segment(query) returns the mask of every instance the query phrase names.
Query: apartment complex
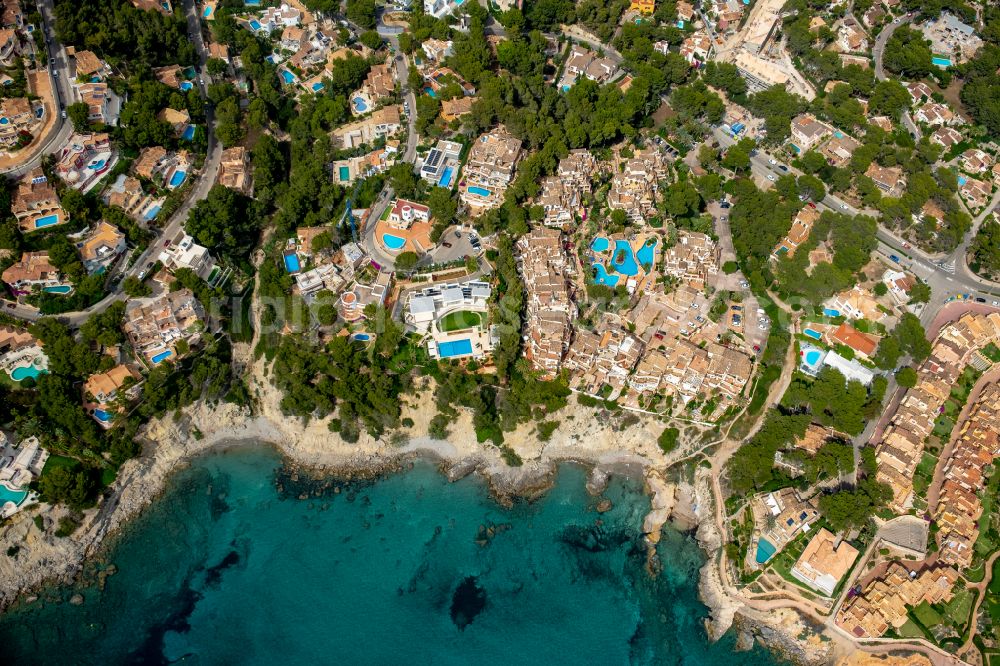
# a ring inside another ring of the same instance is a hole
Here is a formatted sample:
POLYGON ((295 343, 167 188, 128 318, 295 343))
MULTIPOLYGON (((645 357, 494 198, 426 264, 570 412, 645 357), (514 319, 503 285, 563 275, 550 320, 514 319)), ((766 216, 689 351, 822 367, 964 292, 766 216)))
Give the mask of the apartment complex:
POLYGON ((876 638, 885 634, 890 628, 899 629, 908 619, 907 609, 925 601, 931 604, 946 602, 952 598, 952 588, 959 577, 955 570, 947 567, 911 571, 898 562, 891 562, 885 572, 865 586, 860 594, 846 600, 837 616, 837 623, 848 632, 859 638, 876 638))
POLYGON ((664 251, 660 269, 663 274, 672 276, 698 289, 703 288, 707 281, 718 274, 720 258, 720 249, 710 237, 702 233, 682 231, 674 245, 664 251))
POLYGON ((964 569, 972 564, 975 544, 980 534, 979 521, 983 511, 980 495, 987 483, 987 475, 984 470, 992 467, 994 457, 1000 450, 1000 434, 996 431, 1000 420, 1000 385, 987 383, 961 427, 956 444, 944 466, 944 479, 933 515, 939 530, 938 534, 940 561, 964 569))
POLYGON ((572 330, 571 325, 576 313, 572 295, 573 260, 564 248, 562 233, 556 229, 540 227, 523 236, 517 242, 518 264, 526 290, 525 356, 535 369, 547 377, 554 377, 561 367, 563 357, 569 345, 572 330))
POLYGON ((535 203, 545 210, 544 224, 551 226, 561 226, 575 222, 578 216, 585 220, 586 212, 584 205, 586 199, 591 193, 591 179, 598 169, 597 161, 587 149, 571 150, 568 156, 561 160, 555 175, 547 177, 542 181, 540 195, 535 203))
POLYGON ((469 153, 463 176, 465 183, 460 189, 460 198, 472 211, 474 215, 499 206, 503 200, 504 194, 514 175, 516 165, 522 155, 521 141, 508 133, 503 125, 477 138, 469 153))
POLYGON ((904 513, 911 504, 913 493, 913 476, 923 454, 925 440, 930 434, 952 388, 967 365, 986 363, 978 358, 980 349, 990 343, 1000 343, 1000 313, 994 312, 987 315, 967 314, 957 321, 944 326, 938 334, 929 357, 919 367, 917 385, 907 391, 876 446, 878 466, 877 479, 893 488, 893 498, 889 506, 897 513, 904 513))
POLYGON ((657 195, 660 183, 668 177, 670 162, 662 151, 656 147, 650 147, 638 151, 626 161, 623 168, 615 173, 608 196, 608 206, 613 210, 623 210, 633 224, 641 225, 648 217, 654 216, 657 212, 657 195))

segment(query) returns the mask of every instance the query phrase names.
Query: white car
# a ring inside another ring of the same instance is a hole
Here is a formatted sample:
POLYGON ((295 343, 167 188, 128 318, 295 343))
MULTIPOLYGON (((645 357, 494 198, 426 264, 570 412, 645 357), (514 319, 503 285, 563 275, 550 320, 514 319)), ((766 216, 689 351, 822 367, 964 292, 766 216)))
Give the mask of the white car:
POLYGON ((770 165, 776 165, 777 163, 775 159, 772 158, 768 160, 768 161, 770 165))
POLYGON ((771 181, 775 181, 776 179, 774 175, 772 174, 768 174, 767 176, 767 180, 771 181))
POLYGON ((844 210, 848 210, 849 208, 847 204, 842 202, 841 207, 844 210))

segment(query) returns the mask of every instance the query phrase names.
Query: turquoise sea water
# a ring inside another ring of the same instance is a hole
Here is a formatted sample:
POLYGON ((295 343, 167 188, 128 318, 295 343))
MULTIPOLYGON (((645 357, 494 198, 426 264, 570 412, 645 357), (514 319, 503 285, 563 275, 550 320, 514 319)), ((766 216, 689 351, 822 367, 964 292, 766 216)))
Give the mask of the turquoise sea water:
POLYGON ((481 480, 471 477, 449 484, 429 462, 373 483, 342 485, 339 495, 327 489, 321 497, 296 498, 317 489, 314 484, 289 479, 272 451, 260 448, 242 448, 203 457, 173 478, 165 495, 127 529, 106 555, 119 569, 102 591, 95 587, 49 589, 42 598, 83 593, 85 604, 37 602, 0 616, 0 650, 4 663, 148 663, 237 664, 335 663, 354 664, 774 664, 773 658, 761 650, 733 655, 733 638, 709 645, 701 622, 707 611, 696 598, 697 573, 703 558, 690 537, 667 531, 658 552, 662 570, 655 579, 646 574, 640 523, 649 505, 636 481, 614 479, 605 494, 614 508, 600 515, 584 489, 585 473, 576 467, 561 467, 557 485, 541 500, 505 510, 491 500, 481 480))

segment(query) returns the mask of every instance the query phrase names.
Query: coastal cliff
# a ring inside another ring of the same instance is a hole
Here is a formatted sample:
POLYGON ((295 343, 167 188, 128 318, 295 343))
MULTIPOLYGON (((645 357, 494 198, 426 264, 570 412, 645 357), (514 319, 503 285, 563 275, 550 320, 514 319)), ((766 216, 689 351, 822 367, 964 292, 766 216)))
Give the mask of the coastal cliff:
MULTIPOLYGON (((308 420, 287 417, 280 409, 280 393, 270 385, 262 360, 256 363, 249 379, 256 396, 255 414, 235 405, 197 403, 179 413, 152 420, 142 431, 143 455, 124 464, 97 508, 84 512, 81 525, 70 537, 55 537, 53 528, 67 512, 64 508, 42 506, 22 512, 0 526, 0 549, 17 548, 17 557, 0 558, 0 609, 48 581, 68 582, 82 572, 84 559, 97 553, 109 536, 114 535, 161 493, 170 474, 192 458, 211 449, 253 440, 274 445, 291 465, 319 474, 340 475, 371 473, 386 469, 411 456, 422 455, 440 459, 444 473, 453 480, 474 472, 483 476, 497 500, 507 505, 515 497, 536 497, 551 487, 557 462, 573 461, 594 465, 604 476, 611 471, 640 472, 669 464, 654 441, 661 427, 652 417, 640 416, 639 421, 622 428, 620 415, 597 419, 591 409, 578 406, 574 400, 557 415, 561 423, 548 442, 540 442, 532 423, 505 434, 505 443, 525 461, 520 467, 508 467, 497 448, 477 442, 470 413, 462 412, 450 426, 448 440, 435 440, 427 434, 435 410, 432 387, 427 383, 414 395, 403 397, 403 417, 412 419, 413 426, 404 430, 402 436, 375 439, 364 433, 357 443, 347 443, 328 429, 329 418, 308 420), (43 529, 36 525, 39 515, 43 529)), ((670 515, 657 515, 649 529, 657 531, 670 515)))

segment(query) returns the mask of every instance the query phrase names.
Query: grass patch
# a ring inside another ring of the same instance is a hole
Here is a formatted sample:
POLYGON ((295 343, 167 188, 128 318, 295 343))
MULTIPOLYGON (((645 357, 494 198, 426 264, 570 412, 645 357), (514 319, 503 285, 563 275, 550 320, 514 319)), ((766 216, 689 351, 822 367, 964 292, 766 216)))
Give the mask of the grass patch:
POLYGON ((944 619, 928 602, 924 601, 913 609, 912 613, 916 620, 920 622, 925 627, 930 627, 942 623, 944 619))
POLYGON ((897 633, 903 638, 923 638, 925 633, 910 619, 907 620, 899 629, 897 633))
POLYGON ((442 331, 449 332, 479 327, 482 327, 482 314, 478 312, 461 310, 446 315, 439 320, 438 325, 442 331))

